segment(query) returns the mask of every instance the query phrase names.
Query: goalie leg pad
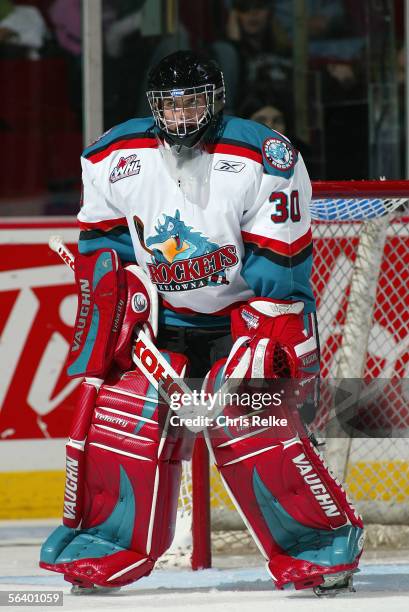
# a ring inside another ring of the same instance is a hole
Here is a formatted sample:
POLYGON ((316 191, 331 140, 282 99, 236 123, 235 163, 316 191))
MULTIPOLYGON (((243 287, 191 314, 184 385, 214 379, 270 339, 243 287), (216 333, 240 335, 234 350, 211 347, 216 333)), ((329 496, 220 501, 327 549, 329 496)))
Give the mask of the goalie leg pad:
MULTIPOLYGON (((40 566, 64 574, 66 579, 82 586, 96 585, 109 587, 122 586, 150 573, 158 557, 170 546, 173 536, 181 473, 180 453, 174 450, 181 445, 169 425, 169 408, 159 400, 156 391, 139 371, 111 374, 102 385, 96 398, 84 451, 84 471, 82 520, 80 528, 61 526, 47 539, 42 548, 40 566)), ((179 354, 164 354, 176 371, 182 372, 187 360, 179 354)))
POLYGON ((88 432, 90 427, 99 388, 102 381, 95 379, 90 379, 81 383, 77 402, 77 406, 73 418, 69 437, 66 447, 66 474, 63 513, 63 522, 66 527, 73 528, 78 527, 82 519, 84 473, 85 467, 85 445, 88 432))
MULTIPOLYGON (((228 491, 265 558, 277 588, 281 588, 288 583, 294 583, 296 588, 310 588, 323 582, 323 575, 356 569, 361 552, 363 527, 361 519, 348 501, 346 495, 339 482, 331 476, 320 455, 307 436, 300 434, 303 428, 297 409, 282 405, 274 408, 274 416, 288 420, 285 427, 266 429, 255 427, 245 430, 241 426, 225 424, 218 418, 219 426, 207 432, 209 449, 228 491)), ((220 361, 211 370, 206 391, 213 392, 214 381, 219 381, 224 362, 220 361)), ((238 414, 237 406, 224 408, 224 415, 238 414)))

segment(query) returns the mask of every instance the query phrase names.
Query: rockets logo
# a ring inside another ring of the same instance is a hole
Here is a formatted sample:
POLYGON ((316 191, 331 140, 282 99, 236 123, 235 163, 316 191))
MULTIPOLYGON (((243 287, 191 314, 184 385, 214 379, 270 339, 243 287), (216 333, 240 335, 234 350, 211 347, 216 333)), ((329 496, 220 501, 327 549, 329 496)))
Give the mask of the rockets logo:
POLYGON ((180 219, 180 213, 178 209, 174 216, 165 215, 163 223, 159 222, 155 228, 156 234, 147 238, 146 245, 152 257, 152 263, 148 264, 150 278, 160 291, 184 291, 223 284, 228 284, 226 277, 226 269, 235 266, 239 261, 234 244, 221 246, 210 241, 199 232, 195 232, 180 219))
POLYGON ((119 161, 111 173, 109 179, 111 183, 115 182, 126 177, 139 174, 141 168, 140 161, 135 153, 127 157, 121 157, 119 161))

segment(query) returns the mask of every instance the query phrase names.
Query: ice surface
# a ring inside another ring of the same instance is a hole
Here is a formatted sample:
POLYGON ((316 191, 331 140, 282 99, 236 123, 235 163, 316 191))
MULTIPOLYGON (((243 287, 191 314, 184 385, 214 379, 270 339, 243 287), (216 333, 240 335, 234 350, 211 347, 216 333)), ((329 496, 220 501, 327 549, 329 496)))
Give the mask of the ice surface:
MULTIPOLYGON (((166 569, 158 570, 148 577, 111 595, 87 596, 72 596, 69 592, 69 587, 59 575, 44 571, 37 567, 39 546, 6 545, 0 546, 0 590, 64 590, 64 611, 89 609, 102 611, 117 610, 122 612, 159 611, 173 612, 181 609, 185 612, 196 610, 219 612, 289 612, 297 611, 310 612, 407 612, 409 608, 409 559, 403 556, 395 562, 388 560, 367 561, 362 563, 361 571, 355 578, 356 593, 339 596, 334 599, 317 599, 311 592, 275 591, 261 562, 250 567, 234 567, 198 571, 166 569)), ((29 608, 19 606, 20 610, 29 608)))

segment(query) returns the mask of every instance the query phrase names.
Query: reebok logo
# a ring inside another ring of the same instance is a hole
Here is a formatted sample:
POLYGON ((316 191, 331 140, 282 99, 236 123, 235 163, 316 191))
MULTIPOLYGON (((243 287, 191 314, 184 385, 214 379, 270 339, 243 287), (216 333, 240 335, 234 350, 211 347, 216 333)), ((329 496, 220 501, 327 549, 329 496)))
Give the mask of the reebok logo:
POLYGON ((225 160, 219 160, 214 167, 214 170, 216 170, 228 172, 239 173, 244 168, 246 164, 242 162, 237 162, 225 160))

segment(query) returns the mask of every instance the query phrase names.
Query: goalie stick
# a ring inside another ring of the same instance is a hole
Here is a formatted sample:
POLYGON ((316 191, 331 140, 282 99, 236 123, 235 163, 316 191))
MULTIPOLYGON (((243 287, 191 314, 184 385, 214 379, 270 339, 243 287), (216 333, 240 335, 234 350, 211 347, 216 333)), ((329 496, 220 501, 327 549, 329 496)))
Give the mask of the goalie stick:
MULTIPOLYGON (((151 340, 143 328, 139 328, 132 355, 132 360, 154 386, 165 401, 172 407, 172 397, 183 395, 191 400, 190 405, 183 405, 178 408, 172 408, 182 420, 187 420, 184 426, 196 433, 206 428, 201 425, 188 424, 192 418, 209 415, 210 403, 204 402, 195 405, 193 400, 196 396, 191 389, 180 377, 162 355, 160 351, 151 340)), ((211 418, 216 418, 223 410, 226 404, 223 400, 242 380, 249 366, 250 360, 250 349, 247 349, 231 375, 217 392, 216 400, 212 407, 211 418)), ((61 236, 55 235, 49 237, 49 247, 60 256, 63 261, 74 271, 75 267, 75 260, 73 255, 63 242, 61 236)))

